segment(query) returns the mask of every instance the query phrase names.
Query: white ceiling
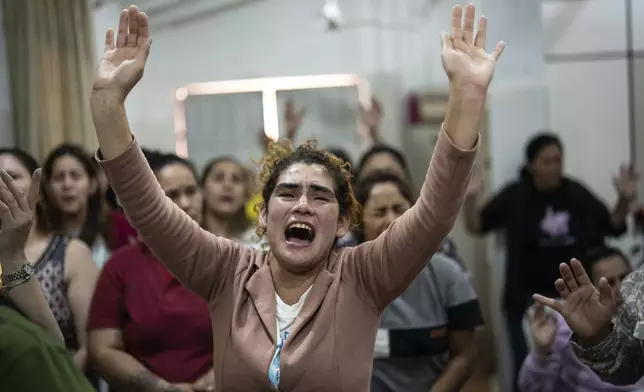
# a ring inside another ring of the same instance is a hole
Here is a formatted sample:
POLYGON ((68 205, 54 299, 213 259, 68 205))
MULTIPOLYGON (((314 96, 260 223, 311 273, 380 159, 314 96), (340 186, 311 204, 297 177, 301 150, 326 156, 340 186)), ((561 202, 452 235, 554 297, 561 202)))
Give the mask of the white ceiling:
MULTIPOLYGON (((134 3, 142 10, 146 12, 150 18, 154 20, 155 30, 179 26, 193 20, 200 18, 213 16, 240 7, 261 1, 268 1, 266 0, 135 0, 134 3)), ((94 8, 102 6, 108 3, 116 4, 121 8, 126 8, 133 3, 133 0, 91 0, 94 8)))

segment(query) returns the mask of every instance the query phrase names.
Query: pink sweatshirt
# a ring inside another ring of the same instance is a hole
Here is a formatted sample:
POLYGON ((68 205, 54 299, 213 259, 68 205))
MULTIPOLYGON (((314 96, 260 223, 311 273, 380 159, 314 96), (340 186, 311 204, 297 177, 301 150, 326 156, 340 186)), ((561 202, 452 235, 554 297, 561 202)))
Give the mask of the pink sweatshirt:
MULTIPOLYGON (((460 209, 474 163, 476 148, 467 152, 454 146, 445 132, 441 131, 420 197, 414 206, 398 219, 378 239, 356 247, 331 250, 329 256, 311 289, 281 353, 279 391, 302 391, 369 392, 373 350, 381 311, 408 288, 451 230, 460 209)), ((275 290, 269 266, 271 253, 243 247, 205 231, 165 196, 135 140, 122 155, 112 160, 101 162, 125 211, 142 238, 162 263, 185 285, 208 301, 211 315, 214 343, 214 368, 217 391, 275 391, 268 378, 269 365, 276 347, 276 307, 275 290)), ((181 333, 181 326, 177 324, 177 333, 181 333)))

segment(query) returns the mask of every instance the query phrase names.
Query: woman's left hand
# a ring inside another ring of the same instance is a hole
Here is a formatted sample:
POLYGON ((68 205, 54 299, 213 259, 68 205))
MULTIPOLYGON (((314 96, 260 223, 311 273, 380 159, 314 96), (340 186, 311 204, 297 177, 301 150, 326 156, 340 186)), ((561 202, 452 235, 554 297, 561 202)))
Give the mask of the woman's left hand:
POLYGON ((637 172, 632 165, 621 165, 619 175, 613 178, 613 183, 618 193, 620 198, 627 201, 631 201, 635 200, 637 192, 639 176, 637 172))
POLYGON ((505 42, 499 42, 492 53, 487 53, 485 49, 487 25, 487 20, 484 16, 480 18, 478 30, 475 38, 474 33, 475 7, 472 3, 463 8, 459 5, 453 6, 451 32, 442 34, 442 64, 449 78, 451 87, 458 89, 469 89, 486 93, 494 72, 496 63, 505 47, 505 42))

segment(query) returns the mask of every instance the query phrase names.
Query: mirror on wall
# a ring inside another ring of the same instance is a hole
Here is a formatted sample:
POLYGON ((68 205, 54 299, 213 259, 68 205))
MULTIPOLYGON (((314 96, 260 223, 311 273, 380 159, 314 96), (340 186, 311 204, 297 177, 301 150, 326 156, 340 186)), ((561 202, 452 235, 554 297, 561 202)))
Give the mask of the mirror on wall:
POLYGON ((355 160, 361 152, 357 118, 360 105, 370 105, 371 90, 367 81, 357 75, 341 74, 235 80, 216 82, 196 83, 182 87, 176 91, 175 118, 176 152, 181 156, 188 157, 200 168, 215 156, 234 156, 251 167, 261 158, 264 151, 263 144, 264 135, 274 140, 278 137, 283 137, 286 129, 285 122, 286 103, 291 100, 296 110, 305 107, 306 113, 293 143, 298 144, 314 138, 321 147, 341 147, 355 160))
POLYGON ((340 148, 345 151, 354 162, 360 156, 360 140, 357 128, 358 127, 359 105, 355 87, 336 87, 334 88, 294 90, 277 93, 279 128, 282 133, 287 128, 285 123, 287 102, 291 101, 296 112, 304 108, 303 120, 294 140, 295 145, 314 139, 318 146, 326 148, 340 148))
POLYGON ((263 128, 262 105, 262 93, 254 92, 246 93, 216 94, 190 96, 185 100, 186 136, 186 144, 188 156, 200 170, 212 158, 222 156, 232 156, 244 163, 260 159, 262 155, 261 134, 263 128))

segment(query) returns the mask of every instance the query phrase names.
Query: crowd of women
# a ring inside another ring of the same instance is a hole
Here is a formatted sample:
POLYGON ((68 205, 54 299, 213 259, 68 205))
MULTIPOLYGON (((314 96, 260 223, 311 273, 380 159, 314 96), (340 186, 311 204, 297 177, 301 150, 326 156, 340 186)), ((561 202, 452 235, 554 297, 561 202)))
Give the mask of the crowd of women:
POLYGON ((474 5, 453 8, 450 32, 442 36, 442 61, 451 86, 446 117, 422 189, 413 188, 404 154, 377 138, 382 109, 377 102, 360 116, 370 131, 370 147, 354 165, 344 151, 297 140, 296 133, 306 116, 289 102, 286 110, 287 138, 267 143, 261 168, 247 168, 231 156, 216 157, 202 169, 177 155, 140 148, 129 129, 123 102, 143 73, 151 42, 147 15, 133 6, 121 12, 117 36, 109 29, 90 101, 100 148, 95 158, 78 146, 60 145, 41 163, 20 148, 0 148, 0 262, 5 290, 0 308, 0 332, 9 337, 0 344, 0 384, 12 391, 84 391, 88 390, 149 391, 459 391, 471 375, 476 356, 475 332, 484 322, 469 274, 448 236, 462 205, 468 229, 475 234, 504 230, 508 256, 504 304, 516 367, 517 388, 540 390, 537 372, 559 366, 587 376, 600 391, 611 387, 574 358, 568 327, 579 335, 577 353, 586 342, 607 339, 604 316, 580 326, 585 310, 569 299, 583 294, 589 309, 599 295, 580 264, 559 265, 587 254, 593 283, 603 290, 609 277, 615 292, 632 267, 626 257, 605 246, 604 237, 624 233, 626 217, 634 204, 637 175, 626 166, 615 180, 619 199, 612 213, 580 183, 562 174, 563 145, 553 134, 540 134, 529 143, 521 176, 479 209, 477 178, 472 169, 479 142, 478 128, 487 91, 504 43, 485 51, 487 20, 481 17, 476 35, 474 5), (558 346, 569 347, 569 364, 558 363, 553 346, 555 331, 566 336, 558 346), (523 326, 526 311, 533 327, 531 340, 525 336, 523 326), (559 319, 533 303, 534 299, 562 313, 559 319), (536 341, 537 356, 530 358, 527 341, 536 341), (546 297, 562 297, 566 308, 546 297))

